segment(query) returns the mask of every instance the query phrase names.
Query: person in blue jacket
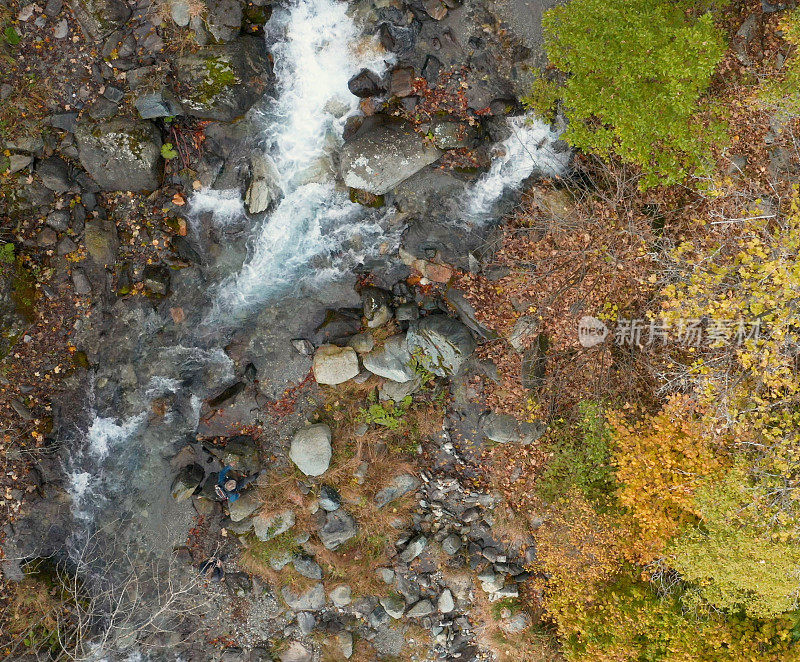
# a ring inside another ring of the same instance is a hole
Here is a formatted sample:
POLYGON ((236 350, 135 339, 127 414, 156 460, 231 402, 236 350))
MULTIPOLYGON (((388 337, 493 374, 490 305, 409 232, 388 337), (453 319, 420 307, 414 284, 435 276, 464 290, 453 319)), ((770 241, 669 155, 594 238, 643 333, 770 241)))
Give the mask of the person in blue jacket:
POLYGON ((240 496, 241 491, 245 488, 257 478, 257 474, 237 480, 233 477, 229 477, 232 470, 231 466, 227 465, 220 471, 215 488, 215 491, 221 500, 226 500, 229 502, 235 502, 240 496))

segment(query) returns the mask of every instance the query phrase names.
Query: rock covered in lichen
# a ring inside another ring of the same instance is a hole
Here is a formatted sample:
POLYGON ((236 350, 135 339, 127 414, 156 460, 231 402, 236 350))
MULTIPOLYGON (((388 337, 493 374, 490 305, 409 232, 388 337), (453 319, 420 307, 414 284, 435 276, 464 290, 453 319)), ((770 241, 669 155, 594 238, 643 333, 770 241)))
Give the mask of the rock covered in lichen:
POLYGON ((160 185, 162 164, 161 149, 162 143, 160 133, 153 123, 145 121, 133 121, 121 119, 98 123, 86 123, 78 126, 75 134, 80 162, 99 186, 106 191, 147 191, 157 189, 160 185))

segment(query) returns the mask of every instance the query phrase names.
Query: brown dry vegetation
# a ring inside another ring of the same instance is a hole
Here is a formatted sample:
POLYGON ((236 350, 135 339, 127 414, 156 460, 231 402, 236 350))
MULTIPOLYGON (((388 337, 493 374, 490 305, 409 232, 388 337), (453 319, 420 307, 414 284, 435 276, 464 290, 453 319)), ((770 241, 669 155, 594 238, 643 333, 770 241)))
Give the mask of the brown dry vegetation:
POLYGON ((345 582, 359 595, 381 595, 388 590, 375 573, 393 554, 392 545, 398 534, 408 526, 415 503, 410 495, 379 509, 373 500, 377 492, 388 485, 396 475, 417 473, 413 457, 408 454, 409 440, 420 439, 441 428, 441 408, 438 403, 425 401, 430 394, 423 394, 404 416, 398 431, 372 424, 364 434, 356 435, 356 429, 362 422, 364 409, 369 403, 369 396, 377 387, 377 377, 362 384, 348 384, 324 391, 325 403, 319 418, 332 427, 334 452, 331 465, 324 478, 324 483, 336 488, 341 495, 344 509, 356 519, 358 534, 336 551, 326 549, 313 533, 318 525, 313 512, 316 493, 305 487, 302 475, 296 470, 289 474, 273 472, 260 479, 258 489, 264 505, 259 513, 266 515, 290 509, 296 514, 296 524, 290 531, 266 542, 252 541, 243 556, 242 565, 275 585, 306 589, 312 582, 300 576, 289 565, 278 574, 269 567, 268 557, 281 551, 301 549, 294 541, 296 531, 311 532, 313 537, 301 547, 313 556, 321 566, 329 588, 345 582), (355 476, 364 462, 367 466, 362 478, 355 476))

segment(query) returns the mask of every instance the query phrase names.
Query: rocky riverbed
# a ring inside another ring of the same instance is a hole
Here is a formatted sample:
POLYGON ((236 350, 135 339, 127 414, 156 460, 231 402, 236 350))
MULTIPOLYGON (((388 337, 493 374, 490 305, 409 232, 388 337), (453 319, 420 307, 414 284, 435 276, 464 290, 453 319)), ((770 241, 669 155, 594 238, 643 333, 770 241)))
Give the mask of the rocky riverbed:
MULTIPOLYGON (((19 37, 11 79, 0 90, 16 120, 3 137, 3 243, 2 313, 7 477, 2 567, 8 591, 44 559, 75 582, 82 638, 70 633, 63 644, 80 659, 272 660, 493 660, 497 632, 511 637, 532 627, 531 618, 514 606, 536 557, 533 539, 509 537, 481 470, 481 451, 490 444, 533 444, 543 425, 491 412, 472 385, 474 375, 491 375, 493 366, 474 357, 476 346, 496 339, 478 321, 464 294, 451 286, 454 269, 480 273, 492 250, 497 224, 523 181, 566 174, 570 156, 555 127, 522 116, 520 99, 543 60, 539 3, 433 0, 423 2, 306 0, 278 3, 225 0, 126 3, 122 0, 51 0, 7 7, 7 23, 19 37), (32 76, 45 94, 28 108, 23 86, 32 76), (250 484, 219 496, 225 470, 250 484), (197 571, 207 558, 220 563, 217 575, 197 571)), ((4 643, 11 659, 37 659, 20 635, 4 643)))

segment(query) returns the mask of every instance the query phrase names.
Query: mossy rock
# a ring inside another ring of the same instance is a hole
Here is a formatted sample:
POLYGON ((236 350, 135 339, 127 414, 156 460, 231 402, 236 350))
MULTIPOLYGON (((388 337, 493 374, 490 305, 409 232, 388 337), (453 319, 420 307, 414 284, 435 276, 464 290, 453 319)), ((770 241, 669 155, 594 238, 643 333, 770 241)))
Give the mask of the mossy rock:
POLYGON ((177 65, 178 95, 186 114, 199 118, 229 122, 244 114, 265 92, 269 83, 270 66, 263 43, 255 37, 244 36, 231 43, 207 46, 194 53, 178 58, 177 65))

